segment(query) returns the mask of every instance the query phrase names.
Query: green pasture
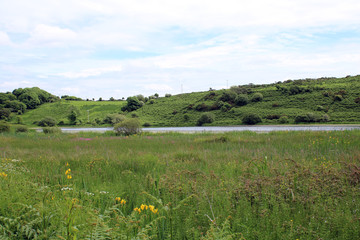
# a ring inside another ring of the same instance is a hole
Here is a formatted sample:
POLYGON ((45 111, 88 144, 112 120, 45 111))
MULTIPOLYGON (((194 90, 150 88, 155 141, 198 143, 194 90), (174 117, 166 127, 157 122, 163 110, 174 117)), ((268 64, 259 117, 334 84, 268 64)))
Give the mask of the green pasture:
MULTIPOLYGON (((109 132, 102 134, 87 133, 46 135, 41 133, 1 134, 0 142, 0 239, 7 239, 303 239, 358 239, 360 235, 359 213, 360 209, 360 131, 334 131, 330 132, 275 132, 263 134, 244 132, 217 134, 182 134, 178 133, 156 134, 143 134, 127 137, 119 137, 109 132)), ((83 106, 85 111, 91 108, 91 102, 83 106)), ((103 107, 117 106, 110 104, 103 107)))

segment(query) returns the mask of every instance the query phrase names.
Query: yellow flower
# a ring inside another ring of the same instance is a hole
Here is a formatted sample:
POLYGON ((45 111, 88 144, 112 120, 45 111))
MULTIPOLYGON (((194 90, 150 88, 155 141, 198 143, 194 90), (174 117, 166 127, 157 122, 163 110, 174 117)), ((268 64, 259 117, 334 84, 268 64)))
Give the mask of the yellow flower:
POLYGON ((159 213, 158 212, 158 209, 154 209, 152 212, 155 214, 159 213))
POLYGON ((134 211, 138 211, 136 212, 141 213, 141 209, 137 208, 134 208, 134 211))
POLYGON ((66 166, 69 166, 69 163, 67 161, 66 166))
POLYGON ((9 175, 4 172, 1 172, 0 175, 1 177, 5 178, 9 175))
POLYGON ((67 175, 67 179, 72 179, 72 176, 71 175, 67 175))
POLYGON ((66 170, 65 175, 69 175, 71 173, 71 169, 70 168, 66 170))
POLYGON ((121 198, 120 197, 116 197, 115 200, 115 201, 120 202, 121 200, 121 198))
POLYGON ((154 209, 154 206, 153 205, 149 205, 150 212, 151 211, 155 210, 154 209))
POLYGON ((122 205, 126 204, 126 200, 122 199, 120 203, 122 204, 120 205, 122 205))
POLYGON ((148 207, 149 206, 143 204, 140 206, 141 210, 147 209, 148 207))

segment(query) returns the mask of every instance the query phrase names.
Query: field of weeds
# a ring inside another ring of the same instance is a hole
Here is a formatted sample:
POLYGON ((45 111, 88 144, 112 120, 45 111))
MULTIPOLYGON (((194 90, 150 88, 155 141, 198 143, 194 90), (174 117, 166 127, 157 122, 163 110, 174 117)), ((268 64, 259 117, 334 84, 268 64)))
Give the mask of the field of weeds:
POLYGON ((335 132, 276 132, 265 134, 246 132, 219 134, 145 134, 128 137, 116 137, 109 134, 97 135, 91 133, 48 135, 40 133, 0 135, 0 239, 7 239, 360 239, 360 131, 339 131, 335 132))

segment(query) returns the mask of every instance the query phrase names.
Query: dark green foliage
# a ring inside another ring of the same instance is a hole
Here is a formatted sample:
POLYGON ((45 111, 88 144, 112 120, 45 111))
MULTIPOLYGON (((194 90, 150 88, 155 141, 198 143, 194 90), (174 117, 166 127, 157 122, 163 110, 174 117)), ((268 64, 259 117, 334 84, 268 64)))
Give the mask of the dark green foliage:
POLYGON ((226 104, 225 102, 221 108, 221 111, 224 112, 230 111, 229 110, 233 107, 228 103, 226 101, 226 104))
POLYGON ((0 121, 0 133, 5 133, 10 132, 10 125, 7 123, 3 121, 0 121))
POLYGON ((38 126, 47 127, 52 127, 56 126, 56 120, 54 118, 50 117, 47 117, 38 122, 38 126))
POLYGON ((63 95, 62 97, 61 95, 61 99, 67 100, 70 101, 82 101, 82 99, 74 96, 63 95))
POLYGON ((254 102, 259 102, 263 100, 263 95, 260 93, 256 93, 252 96, 251 101, 254 102))
POLYGON ((195 106, 195 110, 198 111, 206 111, 210 110, 210 106, 209 106, 204 103, 199 103, 199 104, 195 106))
POLYGON ((135 96, 133 97, 129 97, 126 99, 127 103, 128 104, 121 108, 122 111, 127 111, 129 112, 134 111, 142 107, 142 105, 138 98, 135 96))
POLYGON ((150 123, 146 122, 143 124, 143 127, 150 127, 152 125, 150 123))
POLYGON ((145 102, 145 97, 141 94, 137 95, 136 96, 139 101, 145 102))
POLYGON ((123 121, 124 119, 125 121, 125 116, 121 114, 117 114, 116 113, 112 114, 107 114, 103 121, 103 123, 108 124, 114 125, 123 121))
POLYGON ((25 126, 20 126, 16 128, 15 132, 17 133, 28 132, 28 128, 25 126))
POLYGON ((139 133, 141 132, 141 125, 139 120, 135 118, 131 118, 133 119, 126 119, 123 121, 119 123, 114 126, 114 131, 116 135, 123 135, 127 136, 139 133))
POLYGON ((302 123, 300 122, 307 123, 318 122, 322 119, 319 116, 313 113, 310 112, 305 114, 300 114, 295 117, 295 123, 302 123))
POLYGON ((17 98, 20 101, 26 105, 28 109, 34 109, 40 105, 47 102, 54 102, 58 100, 59 99, 55 96, 37 87, 32 87, 34 88, 27 88, 21 89, 23 88, 16 89, 12 92, 17 98))
POLYGON ((211 113, 203 113, 198 120, 197 123, 198 126, 201 126, 206 123, 211 123, 215 121, 215 115, 211 113))
POLYGON ((226 90, 224 90, 219 99, 224 102, 234 102, 237 96, 237 95, 234 91, 226 90))
POLYGON ((9 108, 13 112, 21 113, 21 114, 25 112, 26 108, 27 108, 25 104, 17 100, 12 100, 14 101, 7 101, 5 104, 5 108, 9 108))
POLYGON ((316 110, 319 111, 324 111, 324 107, 320 105, 317 105, 316 110))
POLYGON ((75 110, 71 110, 70 115, 69 113, 68 118, 70 122, 70 124, 71 124, 75 125, 78 115, 76 111, 75 110))
POLYGON ((62 132, 60 128, 56 127, 43 127, 43 133, 48 134, 58 134, 62 132))
POLYGON ((360 97, 357 97, 354 101, 355 103, 360 104, 360 97))
POLYGON ((242 122, 244 124, 252 125, 262 122, 262 120, 258 114, 252 113, 247 113, 247 115, 246 113, 244 117, 243 115, 242 122))
POLYGON ((171 97, 172 95, 168 93, 167 94, 166 92, 165 97, 171 97))
POLYGON ((190 116, 188 114, 184 114, 183 117, 184 121, 186 122, 190 120, 190 116))
POLYGON ((341 95, 334 95, 334 101, 342 101, 343 100, 343 96, 341 95))
POLYGON ((115 98, 111 97, 108 99, 111 101, 115 101, 115 98))
POLYGON ((279 119, 279 123, 284 124, 288 123, 289 121, 288 117, 286 116, 281 116, 279 119))
POLYGON ((6 108, 2 108, 1 110, 0 108, 0 119, 7 120, 9 120, 11 115, 11 109, 6 108))
POLYGON ((240 94, 244 94, 246 95, 252 93, 252 92, 251 88, 243 86, 239 86, 241 85, 237 86, 232 86, 231 85, 230 90, 234 92, 238 95, 240 94))
POLYGON ((235 99, 235 104, 238 106, 244 106, 248 104, 249 102, 248 96, 244 94, 242 94, 238 95, 235 99))

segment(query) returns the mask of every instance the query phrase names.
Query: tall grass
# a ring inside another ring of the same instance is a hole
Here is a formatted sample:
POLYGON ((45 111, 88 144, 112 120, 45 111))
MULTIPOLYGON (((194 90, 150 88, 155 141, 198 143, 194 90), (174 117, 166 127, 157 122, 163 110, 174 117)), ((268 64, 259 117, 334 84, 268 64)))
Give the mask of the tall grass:
POLYGON ((120 137, 90 133, 48 135, 37 133, 20 134, 5 134, 0 137, 0 192, 0 233, 4 238, 15 239, 53 238, 62 239, 255 239, 357 239, 360 233, 359 217, 360 201, 360 148, 360 131, 345 131, 341 132, 275 132, 264 134, 245 132, 218 134, 182 134, 178 133, 156 134, 146 134, 129 137, 120 137))

